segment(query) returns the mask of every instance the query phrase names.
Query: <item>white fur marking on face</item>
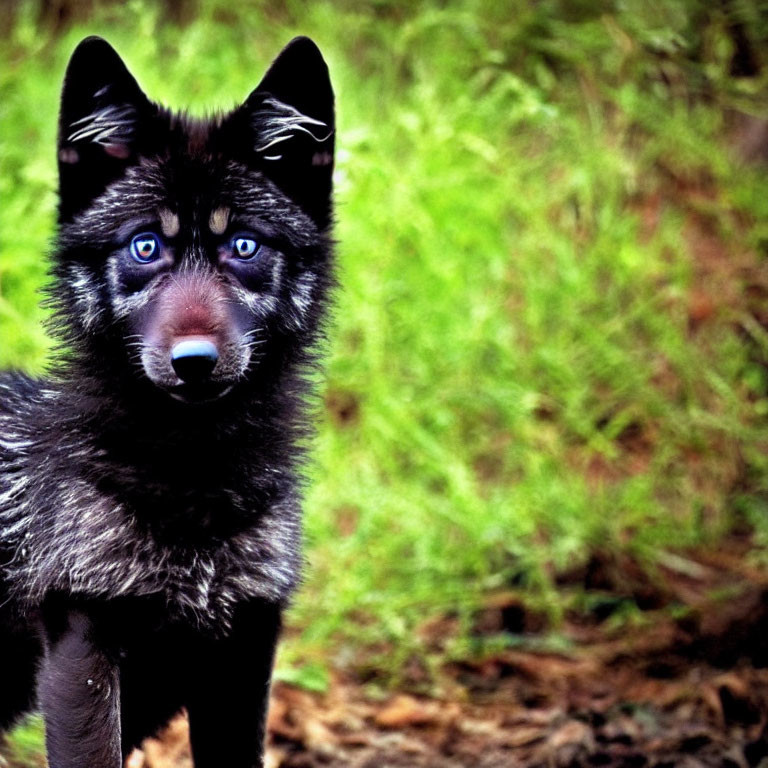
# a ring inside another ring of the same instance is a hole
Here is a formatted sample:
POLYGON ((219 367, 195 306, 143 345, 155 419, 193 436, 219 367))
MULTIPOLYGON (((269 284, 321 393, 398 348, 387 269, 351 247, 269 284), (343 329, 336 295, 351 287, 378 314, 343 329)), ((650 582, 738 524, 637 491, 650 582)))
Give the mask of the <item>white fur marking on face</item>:
POLYGON ((159 211, 159 215, 162 232, 165 237, 172 238, 178 234, 180 229, 180 223, 178 215, 166 208, 161 208, 159 211))
POLYGON ((98 289, 94 284, 90 273, 84 266, 75 263, 71 265, 69 272, 70 285, 74 293, 82 324, 85 330, 90 330, 95 326, 101 312, 98 301, 98 289))
POLYGON ((216 235, 221 235, 226 231, 230 211, 228 207, 223 206, 213 210, 210 215, 209 222, 209 227, 212 233, 216 235))
POLYGON ((295 283, 294 291, 291 295, 291 299, 293 303, 303 316, 312 304, 312 292, 315 281, 315 277, 310 273, 304 273, 295 283))
POLYGON ((258 314, 261 304, 260 296, 245 289, 237 285, 233 285, 232 289, 238 300, 244 304, 252 314, 258 314))
POLYGON ((281 256, 275 253, 272 269, 272 289, 275 293, 279 292, 283 271, 283 260, 281 256))
POLYGON ((151 298, 153 285, 151 284, 139 291, 126 295, 124 294, 119 275, 118 266, 118 258, 114 256, 108 260, 107 267, 107 276, 111 291, 111 302, 116 317, 123 318, 127 316, 132 312, 142 307, 148 303, 151 298))

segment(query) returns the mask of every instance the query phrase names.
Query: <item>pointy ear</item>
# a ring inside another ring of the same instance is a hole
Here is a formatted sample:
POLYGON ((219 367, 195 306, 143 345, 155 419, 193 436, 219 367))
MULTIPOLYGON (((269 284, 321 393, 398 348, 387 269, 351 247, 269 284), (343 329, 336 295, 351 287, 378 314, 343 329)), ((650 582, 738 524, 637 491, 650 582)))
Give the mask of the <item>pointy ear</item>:
POLYGON ((331 193, 335 138, 334 97, 327 66, 317 46, 308 37, 297 37, 288 44, 275 60, 258 86, 233 116, 235 125, 240 124, 242 130, 236 141, 243 143, 248 163, 256 166, 312 217, 322 230, 329 224, 331 213, 331 193))
POLYGON ((69 62, 64 81, 60 111, 58 145, 60 220, 68 220, 81 211, 113 181, 123 175, 130 164, 135 163, 142 137, 142 125, 146 124, 155 109, 143 93, 117 53, 106 41, 98 37, 88 37, 77 46, 69 62))

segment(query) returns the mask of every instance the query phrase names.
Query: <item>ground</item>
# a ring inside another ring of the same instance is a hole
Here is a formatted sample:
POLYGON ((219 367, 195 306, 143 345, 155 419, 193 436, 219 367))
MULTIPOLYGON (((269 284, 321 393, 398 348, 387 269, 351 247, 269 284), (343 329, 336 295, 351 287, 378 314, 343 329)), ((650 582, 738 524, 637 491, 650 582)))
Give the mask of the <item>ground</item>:
MULTIPOLYGON (((563 651, 534 650, 538 620, 512 593, 496 595, 477 617, 477 636, 509 627, 522 631, 523 644, 467 661, 447 663, 440 674, 439 694, 429 697, 407 691, 377 694, 354 673, 337 673, 326 694, 311 693, 279 682, 274 688, 269 723, 268 768, 465 768, 560 768, 668 766, 734 768, 768 765, 768 640, 768 579, 761 569, 751 567, 745 539, 736 535, 711 551, 700 551, 670 558, 651 584, 631 562, 595 557, 588 568, 569 577, 604 595, 592 611, 566 616, 562 630, 563 651), (649 608, 631 620, 615 621, 616 607, 629 597, 649 608)), ((173 723, 162 740, 152 740, 130 758, 129 768, 179 768, 190 766, 185 719, 173 723)), ((436 636, 452 631, 448 617, 426 628, 436 636)))

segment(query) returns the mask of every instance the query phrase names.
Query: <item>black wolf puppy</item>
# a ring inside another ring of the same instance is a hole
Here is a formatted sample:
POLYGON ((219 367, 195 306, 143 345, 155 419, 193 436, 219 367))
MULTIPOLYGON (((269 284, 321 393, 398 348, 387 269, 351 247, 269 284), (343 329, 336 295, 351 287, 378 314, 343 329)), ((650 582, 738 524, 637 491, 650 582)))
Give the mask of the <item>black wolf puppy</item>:
POLYGON ((63 355, 50 381, 35 381, 16 374, 0 378, 0 655, 6 670, 0 679, 0 729, 10 726, 37 698, 45 718, 50 768, 118 768, 126 754, 183 707, 188 710, 195 768, 249 768, 262 765, 265 710, 281 611, 298 580, 300 527, 298 493, 306 371, 311 364, 332 273, 329 233, 334 136, 333 95, 326 66, 313 41, 299 37, 288 45, 244 104, 226 116, 202 121, 172 114, 147 99, 114 50, 100 38, 87 38, 75 50, 65 77, 59 131, 60 206, 51 301, 63 355))

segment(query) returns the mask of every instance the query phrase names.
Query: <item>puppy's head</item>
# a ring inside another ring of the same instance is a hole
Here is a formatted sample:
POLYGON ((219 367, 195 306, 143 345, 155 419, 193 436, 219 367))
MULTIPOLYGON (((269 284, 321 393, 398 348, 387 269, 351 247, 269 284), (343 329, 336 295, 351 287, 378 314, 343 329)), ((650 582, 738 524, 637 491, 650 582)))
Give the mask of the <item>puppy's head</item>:
POLYGON ((60 332, 76 351, 99 349, 103 362, 144 377, 176 399, 197 402, 220 398, 258 374, 263 361, 289 355, 291 347, 311 341, 323 304, 330 271, 328 231, 331 215, 331 181, 334 147, 333 95, 326 66, 315 44, 299 37, 285 48, 245 103, 230 113, 211 120, 197 120, 172 114, 148 100, 115 51, 100 38, 87 38, 75 50, 65 77, 59 128, 58 154, 60 177, 59 236, 53 293, 60 332))

